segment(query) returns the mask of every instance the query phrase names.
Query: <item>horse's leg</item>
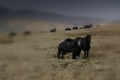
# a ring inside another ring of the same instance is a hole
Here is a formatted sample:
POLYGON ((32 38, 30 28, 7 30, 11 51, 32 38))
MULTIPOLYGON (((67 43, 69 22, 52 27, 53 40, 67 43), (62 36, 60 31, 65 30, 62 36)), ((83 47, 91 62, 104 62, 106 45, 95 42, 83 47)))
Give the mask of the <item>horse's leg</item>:
POLYGON ((62 50, 60 49, 60 45, 58 48, 58 55, 57 56, 59 60, 60 58, 60 57, 62 50))
POLYGON ((87 50, 87 57, 89 57, 89 50, 87 50))
POLYGON ((77 52, 76 56, 78 57, 76 58, 80 58, 80 56, 81 50, 79 49, 77 52))
POLYGON ((61 51, 57 53, 59 54, 57 55, 58 59, 60 59, 61 51))
POLYGON ((77 49, 73 49, 72 54, 72 59, 76 59, 77 54, 78 55, 76 51, 77 51, 77 49))
POLYGON ((77 55, 78 56, 80 57, 81 50, 78 50, 77 55))
POLYGON ((80 56, 80 54, 81 50, 77 45, 74 49, 73 47, 72 55, 72 59, 77 59, 75 58, 80 56))
POLYGON ((66 52, 64 50, 62 53, 62 59, 64 59, 64 56, 66 52))
POLYGON ((87 50, 87 57, 89 57, 89 54, 90 46, 87 50))
POLYGON ((86 50, 84 50, 84 55, 83 60, 86 56, 86 50))
POLYGON ((80 58, 81 50, 79 52, 78 58, 80 58))
POLYGON ((73 50, 72 55, 72 59, 76 59, 76 54, 73 50))

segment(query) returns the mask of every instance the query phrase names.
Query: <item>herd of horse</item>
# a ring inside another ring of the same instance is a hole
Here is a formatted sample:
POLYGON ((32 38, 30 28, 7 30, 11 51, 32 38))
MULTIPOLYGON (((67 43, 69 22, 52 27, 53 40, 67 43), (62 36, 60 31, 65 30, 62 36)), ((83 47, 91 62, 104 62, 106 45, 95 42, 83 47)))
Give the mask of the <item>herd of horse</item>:
POLYGON ((76 26, 71 29, 72 28, 65 28, 65 31, 75 30, 82 29, 91 28, 92 26, 92 24, 88 25, 86 25, 82 27, 79 28, 76 26))
MULTIPOLYGON (((72 28, 65 28, 65 31, 68 31, 81 29, 91 28, 92 26, 92 24, 88 25, 86 25, 82 27, 79 28, 76 26, 71 29, 72 28)), ((56 32, 56 28, 52 29, 51 28, 50 32, 56 32)))
MULTIPOLYGON (((91 35, 86 35, 86 37, 77 37, 74 39, 68 38, 64 40, 64 41, 59 44, 58 49, 58 54, 57 55, 58 59, 64 59, 64 55, 66 55, 68 53, 72 52, 72 59, 76 59, 77 56, 80 57, 81 50, 85 51, 84 52, 84 57, 83 58, 89 57, 89 53, 91 40, 91 35)), ((78 30, 79 28, 77 27, 73 27, 72 29, 70 28, 65 28, 65 31, 69 31, 73 29, 74 30, 78 30)), ((88 25, 86 25, 83 27, 79 29, 83 29, 90 28, 92 27, 92 24, 88 25)), ((56 28, 51 30, 49 31, 51 32, 56 32, 56 28)))
POLYGON ((91 35, 86 35, 86 37, 77 37, 74 39, 68 38, 64 40, 64 41, 59 44, 58 49, 58 54, 57 55, 58 59, 64 59, 64 55, 65 55, 70 52, 72 52, 72 59, 76 59, 77 56, 80 57, 81 50, 85 51, 84 52, 84 57, 83 58, 89 57, 89 53, 91 40, 91 35))
MULTIPOLYGON (((65 31, 69 31, 72 30, 71 28, 65 28, 65 31)), ((73 26, 73 30, 78 30, 78 27, 74 27, 73 26)))
MULTIPOLYGON (((66 55, 68 53, 72 53, 72 59, 76 59, 76 57, 80 57, 81 50, 85 51, 84 52, 84 54, 83 58, 89 57, 89 51, 91 47, 90 48, 91 39, 91 35, 87 35, 84 37, 77 37, 74 39, 68 38, 63 41, 64 42, 59 43, 58 47, 58 51, 57 58, 60 59, 64 59, 64 55, 66 55)), ((22 34, 25 35, 30 35, 31 33, 31 31, 26 31, 22 34)), ((12 32, 8 35, 11 37, 12 36, 16 36, 16 33, 14 32, 12 32)), ((91 24, 89 25, 84 26, 84 30, 86 28, 90 28, 93 26, 91 24)), ((49 31, 51 32, 56 32, 56 28, 51 30, 49 31)), ((73 30, 77 30, 79 28, 77 27, 73 27, 73 30)), ((70 28, 66 28, 65 31, 70 30, 72 29, 70 28)))
MULTIPOLYGON (((9 35, 9 37, 12 37, 17 35, 17 33, 15 32, 10 32, 9 35)), ((31 31, 24 31, 23 35, 26 36, 31 34, 31 31)))

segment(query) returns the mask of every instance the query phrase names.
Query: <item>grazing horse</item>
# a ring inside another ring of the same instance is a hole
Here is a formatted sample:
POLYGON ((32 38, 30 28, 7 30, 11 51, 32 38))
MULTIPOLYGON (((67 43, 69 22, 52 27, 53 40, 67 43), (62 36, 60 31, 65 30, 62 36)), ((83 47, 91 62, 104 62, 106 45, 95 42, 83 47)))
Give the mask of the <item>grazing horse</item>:
POLYGON ((73 30, 78 30, 78 27, 73 27, 73 30))
POLYGON ((26 31, 25 30, 24 35, 30 35, 31 33, 31 31, 26 31))
MULTIPOLYGON (((82 42, 83 42, 82 46, 80 48, 80 52, 81 52, 82 49, 84 52, 84 57, 83 58, 89 57, 89 53, 91 40, 91 35, 86 35, 86 37, 82 38, 82 42)), ((80 53, 79 54, 78 52, 77 56, 80 56, 80 53)))
POLYGON ((70 31, 72 29, 70 28, 66 28, 65 31, 70 31))
POLYGON ((86 25, 85 24, 84 29, 88 28, 91 28, 92 26, 92 24, 88 25, 86 25))
POLYGON ((58 56, 59 60, 62 53, 62 59, 64 59, 64 55, 69 52, 72 52, 72 59, 76 59, 76 55, 80 53, 80 48, 82 43, 83 45, 82 40, 82 38, 78 37, 75 39, 68 38, 64 40, 64 41, 59 44, 58 49, 58 56))
POLYGON ((51 29, 50 32, 56 32, 56 27, 55 29, 51 29))
POLYGON ((16 36, 16 33, 15 32, 11 32, 10 34, 9 32, 9 37, 16 36))

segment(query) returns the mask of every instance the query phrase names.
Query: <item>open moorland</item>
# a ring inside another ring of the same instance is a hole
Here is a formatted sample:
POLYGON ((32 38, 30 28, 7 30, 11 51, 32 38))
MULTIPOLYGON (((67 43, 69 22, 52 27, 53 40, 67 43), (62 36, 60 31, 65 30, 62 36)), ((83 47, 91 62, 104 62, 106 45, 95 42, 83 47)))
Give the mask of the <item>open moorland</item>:
POLYGON ((16 36, 12 38, 8 38, 7 36, 1 37, 0 38, 0 80, 120 80, 120 31, 120 27, 95 27, 97 28, 82 29, 78 30, 66 31, 62 30, 60 31, 58 30, 54 33, 47 32, 31 33, 33 34, 27 36, 19 35, 16 36), (57 50, 58 44, 67 38, 75 38, 79 36, 85 36, 88 34, 92 35, 91 42, 90 57, 85 59, 83 59, 83 52, 82 50, 80 58, 76 60, 72 60, 71 57, 71 53, 65 56, 65 59, 57 59, 57 50))

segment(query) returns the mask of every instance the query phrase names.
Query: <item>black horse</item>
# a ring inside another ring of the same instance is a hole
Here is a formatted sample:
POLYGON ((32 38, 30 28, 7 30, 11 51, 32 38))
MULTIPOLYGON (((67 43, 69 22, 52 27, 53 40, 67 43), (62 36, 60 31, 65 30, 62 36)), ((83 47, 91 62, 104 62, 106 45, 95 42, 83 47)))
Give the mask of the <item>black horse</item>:
POLYGON ((72 52, 72 59, 76 59, 76 56, 78 56, 80 52, 80 47, 81 47, 83 43, 82 42, 82 38, 78 37, 75 39, 68 38, 64 40, 64 41, 59 44, 58 49, 58 57, 59 59, 62 53, 62 59, 64 59, 64 55, 69 52, 72 52))
POLYGON ((9 32, 9 37, 16 36, 16 33, 15 32, 11 32, 10 34, 9 32))
POLYGON ((88 28, 91 28, 92 26, 92 24, 88 25, 86 25, 85 24, 84 29, 88 28))
POLYGON ((73 30, 78 30, 78 27, 73 27, 73 30))
POLYGON ((51 29, 50 32, 56 32, 56 27, 55 29, 51 29))
POLYGON ((72 29, 70 28, 65 28, 65 31, 70 31, 72 29))
POLYGON ((25 30, 24 35, 30 35, 31 33, 31 31, 26 31, 25 30))
POLYGON ((91 35, 85 35, 87 36, 81 39, 83 43, 82 42, 81 46, 79 50, 79 54, 78 52, 77 56, 80 56, 80 53, 82 49, 84 52, 84 57, 83 58, 89 57, 89 51, 91 47, 90 48, 91 39, 91 35))

